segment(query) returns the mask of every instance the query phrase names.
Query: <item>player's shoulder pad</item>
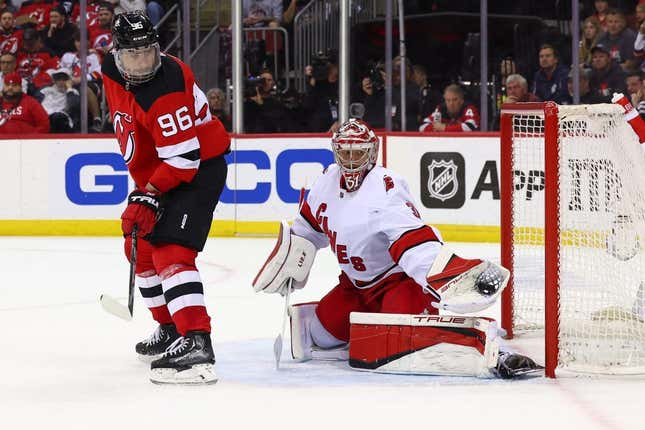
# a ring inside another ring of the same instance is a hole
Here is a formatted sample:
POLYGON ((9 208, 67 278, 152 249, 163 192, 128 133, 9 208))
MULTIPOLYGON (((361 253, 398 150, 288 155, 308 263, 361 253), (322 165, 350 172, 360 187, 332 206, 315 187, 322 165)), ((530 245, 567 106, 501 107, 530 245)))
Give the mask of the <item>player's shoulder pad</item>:
POLYGON ((161 55, 161 67, 155 78, 143 85, 136 87, 132 87, 132 91, 135 97, 137 104, 146 112, 150 109, 156 100, 165 95, 176 92, 183 92, 186 90, 185 85, 184 72, 179 62, 173 56, 161 55))
POLYGON ((404 178, 397 173, 389 169, 377 165, 370 174, 370 176, 375 175, 371 179, 376 183, 372 186, 381 192, 386 196, 392 196, 401 192, 402 191, 408 192, 408 185, 404 178))

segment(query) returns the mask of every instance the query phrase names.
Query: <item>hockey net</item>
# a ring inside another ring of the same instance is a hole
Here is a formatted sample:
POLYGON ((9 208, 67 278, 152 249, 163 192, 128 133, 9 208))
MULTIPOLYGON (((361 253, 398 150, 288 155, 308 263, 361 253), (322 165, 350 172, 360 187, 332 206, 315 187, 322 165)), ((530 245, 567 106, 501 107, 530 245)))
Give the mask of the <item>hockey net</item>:
POLYGON ((547 375, 553 377, 562 371, 614 374, 645 373, 645 250, 641 249, 645 234, 645 157, 635 134, 623 118, 622 109, 615 105, 558 106, 552 102, 507 105, 502 112, 501 164, 502 196, 501 222, 502 238, 502 264, 511 270, 512 278, 502 300, 502 324, 511 335, 536 330, 544 330, 547 375))

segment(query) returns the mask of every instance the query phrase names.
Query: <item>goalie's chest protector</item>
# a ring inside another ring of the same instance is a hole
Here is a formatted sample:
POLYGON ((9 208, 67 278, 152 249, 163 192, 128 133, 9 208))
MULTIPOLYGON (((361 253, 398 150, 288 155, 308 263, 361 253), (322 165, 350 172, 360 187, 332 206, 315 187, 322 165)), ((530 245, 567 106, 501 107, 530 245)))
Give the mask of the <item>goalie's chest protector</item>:
POLYGON ((318 225, 329 239, 332 252, 336 255, 340 267, 353 281, 358 288, 367 288, 386 275, 402 271, 392 259, 388 251, 389 243, 387 236, 378 230, 382 222, 379 218, 386 202, 379 197, 383 196, 383 175, 378 166, 367 175, 359 190, 349 193, 340 186, 341 180, 340 170, 333 164, 317 183, 308 200, 309 205, 318 225))

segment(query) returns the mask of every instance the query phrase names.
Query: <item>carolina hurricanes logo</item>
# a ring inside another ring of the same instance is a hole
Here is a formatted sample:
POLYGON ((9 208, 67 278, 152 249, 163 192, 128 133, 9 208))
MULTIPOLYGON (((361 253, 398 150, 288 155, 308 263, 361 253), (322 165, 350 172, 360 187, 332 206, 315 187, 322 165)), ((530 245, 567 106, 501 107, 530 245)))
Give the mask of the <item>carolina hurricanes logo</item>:
POLYGON ((114 115, 113 124, 115 132, 120 148, 123 157, 126 164, 129 164, 134 155, 135 149, 134 133, 132 121, 132 117, 128 114, 117 111, 114 115))

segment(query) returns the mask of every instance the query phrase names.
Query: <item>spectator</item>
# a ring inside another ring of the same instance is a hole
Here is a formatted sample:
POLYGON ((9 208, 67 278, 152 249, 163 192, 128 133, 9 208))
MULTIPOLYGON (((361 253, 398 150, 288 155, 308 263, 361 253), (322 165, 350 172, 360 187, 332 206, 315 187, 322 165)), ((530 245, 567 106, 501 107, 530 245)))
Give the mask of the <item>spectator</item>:
POLYGON ((23 26, 30 23, 34 25, 39 32, 49 27, 50 13, 51 9, 55 6, 50 2, 45 2, 45 0, 34 0, 23 2, 16 15, 16 25, 23 26))
POLYGON ((501 82, 505 82, 508 76, 512 75, 517 73, 517 67, 515 62, 512 57, 505 57, 500 63, 500 72, 501 82))
POLYGON ((46 32, 43 30, 44 38, 44 43, 56 56, 60 57, 67 52, 74 51, 74 44, 73 37, 76 26, 68 22, 67 14, 65 9, 62 5, 58 5, 50 10, 50 22, 49 27, 46 32))
POLYGON ((615 62, 611 60, 609 49, 603 45, 599 43, 592 50, 592 72, 590 80, 591 91, 599 96, 611 98, 614 92, 620 92, 625 93, 625 73, 621 67, 615 62))
POLYGON ((159 2, 155 1, 135 0, 108 0, 114 8, 114 14, 118 14, 126 12, 145 11, 153 25, 157 25, 165 13, 163 6, 159 2))
POLYGON ((250 133, 283 133, 287 131, 289 126, 289 121, 286 110, 280 101, 273 95, 272 90, 275 86, 275 82, 271 73, 265 71, 259 77, 250 79, 245 88, 244 118, 245 132, 250 133))
POLYGON ((22 92, 22 77, 16 72, 4 76, 3 81, 2 100, 0 118, 0 134, 22 134, 45 133, 49 133, 49 121, 47 113, 36 99, 22 92))
POLYGON ((534 94, 529 92, 527 80, 519 74, 510 74, 505 81, 506 95, 505 103, 530 102, 535 102, 539 101, 538 97, 534 94))
POLYGON ((636 5, 635 11, 636 25, 636 30, 638 30, 639 29, 641 24, 645 21, 645 3, 641 2, 636 5))
POLYGON ((598 22, 603 32, 607 31, 607 25, 606 21, 607 17, 607 14, 609 10, 609 0, 594 0, 594 6, 595 12, 593 16, 598 22))
POLYGON ((305 70, 305 75, 307 78, 303 107, 307 121, 307 130, 311 132, 325 132, 329 131, 331 126, 338 120, 338 81, 339 77, 338 66, 335 59, 325 62, 315 63, 314 66, 308 65, 305 70))
POLYGON ((419 131, 424 132, 469 132, 478 130, 480 126, 479 123, 480 119, 478 110, 474 105, 465 103, 464 95, 464 91, 459 85, 451 84, 446 87, 444 91, 444 103, 438 105, 433 113, 425 119, 423 124, 420 126, 419 131))
POLYGON ((625 81, 627 93, 626 95, 631 99, 632 105, 636 107, 641 99, 638 99, 639 94, 641 94, 643 85, 642 82, 643 77, 643 73, 639 71, 634 71, 636 72, 631 72, 626 75, 625 81))
MULTIPOLYGON (((7 53, 0 55, 0 92, 3 87, 4 77, 16 71, 17 63, 15 55, 7 53)), ((28 85, 26 80, 22 79, 22 89, 25 94, 28 90, 28 85)))
POLYGON ((22 30, 17 30, 15 26, 15 19, 13 13, 7 10, 2 12, 0 15, 0 53, 10 53, 15 55, 20 49, 22 44, 23 32, 22 30))
POLYGON ((50 69, 54 69, 58 66, 59 58, 54 55, 53 52, 44 46, 42 40, 41 35, 33 28, 28 28, 24 31, 23 38, 23 46, 17 57, 18 64, 17 69, 21 76, 28 80, 30 87, 30 93, 34 93, 34 90, 51 84, 51 76, 46 72, 50 69))
POLYGON ((623 12, 612 8, 607 14, 607 32, 599 38, 598 43, 604 45, 609 51, 611 59, 622 66, 625 71, 633 69, 637 66, 634 56, 634 46, 636 38, 636 33, 631 29, 626 27, 626 21, 623 12))
POLYGON ((645 84, 642 80, 640 89, 636 94, 632 94, 631 101, 632 105, 636 108, 641 118, 645 119, 645 84))
POLYGON ((591 63, 591 50, 597 43, 602 34, 602 31, 599 23, 593 15, 584 20, 581 32, 581 37, 579 51, 579 60, 582 65, 590 67, 591 63))
MULTIPOLYGON (((99 131, 102 127, 101 113, 100 108, 99 99, 101 92, 102 79, 100 61, 98 55, 90 49, 87 55, 87 79, 89 92, 87 92, 88 108, 88 116, 93 131, 99 131)), ((60 61, 60 67, 70 70, 72 74, 72 83, 77 90, 80 90, 81 72, 79 52, 80 48, 80 30, 76 29, 74 33, 74 52, 69 52, 63 55, 60 61)))
POLYGON ((540 47, 539 54, 539 60, 540 68, 535 74, 532 92, 539 98, 544 101, 553 101, 560 103, 567 99, 568 95, 566 81, 567 83, 568 68, 559 64, 559 57, 557 52, 553 46, 545 44, 540 47))
POLYGON ((110 3, 104 2, 99 5, 97 12, 97 19, 96 24, 88 28, 90 44, 91 49, 95 50, 99 56, 100 60, 102 61, 104 55, 112 49, 112 38, 111 27, 114 14, 114 8, 110 3))
POLYGON ((15 9, 17 8, 13 5, 11 0, 0 0, 0 11, 9 11, 13 13, 15 13, 17 9, 15 9))
MULTIPOLYGON (((364 78, 362 82, 362 88, 364 95, 365 112, 364 119, 374 128, 385 128, 385 92, 384 83, 386 76, 382 66, 378 66, 374 72, 381 76, 373 76, 380 82, 373 82, 371 77, 364 78)), ((407 130, 415 130, 418 126, 418 115, 420 91, 416 84, 411 81, 412 71, 408 60, 406 66, 406 126, 407 130)), ((401 130, 401 92, 400 87, 401 79, 400 75, 401 57, 394 57, 392 67, 393 72, 392 79, 392 130, 401 130)))
POLYGON ((636 39, 634 43, 634 53, 635 61, 640 62, 640 70, 645 72, 645 61, 642 60, 645 58, 645 20, 640 24, 638 33, 636 39))
MULTIPOLYGON (((591 69, 579 69, 579 84, 580 104, 587 104, 610 103, 610 97, 602 96, 592 91, 590 87, 590 81, 592 73, 591 69)), ((564 104, 573 104, 573 71, 570 71, 568 78, 568 89, 569 97, 564 104)))
POLYGON ((262 27, 266 26, 271 27, 278 27, 282 19, 283 13, 283 7, 282 0, 243 0, 242 11, 244 26, 251 27, 262 27))
POLYGON ((68 11, 68 15, 71 16, 71 22, 75 23, 80 26, 82 21, 86 25, 88 29, 96 25, 97 25, 98 8, 106 2, 100 0, 94 1, 91 0, 87 1, 86 10, 86 16, 84 20, 81 20, 80 13, 80 5, 78 1, 74 0, 75 1, 64 1, 63 4, 68 11), (71 14, 69 11, 70 7, 72 9, 71 14), (72 8, 72 3, 74 4, 72 8))
POLYGON ((414 65, 412 68, 412 81, 416 84, 419 89, 419 107, 417 119, 417 123, 420 124, 424 118, 426 118, 441 101, 441 94, 429 84, 427 76, 427 69, 422 65, 414 65))
POLYGON ((224 126, 227 131, 232 131, 232 124, 231 117, 227 110, 226 99, 225 93, 219 88, 212 88, 207 91, 206 95, 208 102, 210 111, 212 116, 217 117, 224 126))
POLYGON ((69 133, 80 129, 80 94, 78 90, 73 87, 71 72, 69 69, 62 68, 50 71, 54 83, 50 86, 45 87, 40 90, 40 94, 41 104, 49 116, 50 130, 53 133, 69 133))

